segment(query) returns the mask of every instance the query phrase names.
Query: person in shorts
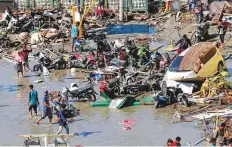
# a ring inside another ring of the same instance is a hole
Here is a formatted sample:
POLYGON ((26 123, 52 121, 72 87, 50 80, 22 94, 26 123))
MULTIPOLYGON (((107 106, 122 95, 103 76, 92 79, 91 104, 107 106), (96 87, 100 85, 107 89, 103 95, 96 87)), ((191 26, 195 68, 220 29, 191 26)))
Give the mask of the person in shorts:
POLYGON ((37 119, 36 123, 39 124, 41 120, 46 118, 47 116, 49 119, 49 124, 52 124, 52 117, 53 119, 52 115, 52 111, 49 101, 49 94, 47 90, 46 89, 43 100, 43 106, 44 104, 43 109, 44 113, 43 111, 43 115, 38 121, 37 119))
POLYGON ((32 117, 32 108, 34 110, 36 117, 37 115, 37 107, 39 104, 38 95, 37 91, 33 89, 33 85, 29 85, 30 91, 29 96, 29 100, 28 104, 29 108, 30 117, 32 117))
POLYGON ((20 72, 23 78, 23 67, 22 60, 22 56, 21 52, 17 50, 17 47, 16 50, 12 53, 12 57, 13 56, 16 63, 16 66, 17 76, 19 79, 19 74, 20 72))
POLYGON ((75 52, 76 50, 75 45, 78 35, 78 27, 80 23, 78 22, 74 25, 73 23, 72 28, 71 34, 72 40, 72 51, 75 52))

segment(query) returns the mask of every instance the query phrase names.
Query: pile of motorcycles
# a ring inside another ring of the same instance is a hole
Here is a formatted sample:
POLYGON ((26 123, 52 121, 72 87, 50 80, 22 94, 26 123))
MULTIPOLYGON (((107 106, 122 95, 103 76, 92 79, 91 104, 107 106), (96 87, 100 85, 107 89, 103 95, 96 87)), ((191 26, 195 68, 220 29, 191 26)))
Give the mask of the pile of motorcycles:
POLYGON ((29 33, 35 29, 36 28, 40 29, 43 28, 47 28, 49 27, 56 28, 59 30, 66 29, 70 29, 72 24, 71 15, 67 13, 69 12, 62 12, 59 10, 40 10, 42 11, 36 10, 31 10, 30 14, 25 14, 13 13, 9 7, 8 6, 0 21, 0 27, 6 29, 7 33, 12 34, 23 32, 27 32, 29 33))

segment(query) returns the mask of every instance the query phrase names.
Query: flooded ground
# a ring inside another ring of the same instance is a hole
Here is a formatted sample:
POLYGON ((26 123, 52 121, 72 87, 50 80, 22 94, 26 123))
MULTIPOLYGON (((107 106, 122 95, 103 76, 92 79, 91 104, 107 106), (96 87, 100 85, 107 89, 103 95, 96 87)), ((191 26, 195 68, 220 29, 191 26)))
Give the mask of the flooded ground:
MULTIPOLYGON (((172 124, 171 121, 173 110, 162 109, 156 110, 151 106, 135 107, 131 107, 120 110, 111 110, 108 108, 91 108, 88 103, 78 103, 74 105, 80 110, 80 115, 73 119, 72 123, 70 125, 70 133, 81 133, 81 136, 76 136, 70 140, 73 145, 97 145, 95 146, 112 145, 165 145, 168 138, 175 138, 177 135, 182 137, 182 145, 188 145, 185 143, 194 143, 201 139, 201 131, 195 128, 194 123, 184 123, 172 124), (124 119, 133 119, 134 117, 137 120, 136 125, 132 127, 132 129, 127 131, 123 130, 123 126, 118 123, 124 119)), ((69 86, 70 82, 79 82, 75 79, 70 79, 71 76, 68 71, 54 72, 51 76, 42 78, 45 83, 34 83, 35 80, 39 80, 41 77, 36 76, 32 73, 26 73, 26 77, 17 80, 13 64, 0 60, 0 74, 1 78, 0 83, 0 97, 1 101, 0 108, 0 125, 1 123, 0 132, 0 145, 23 145, 23 140, 18 138, 18 134, 33 134, 56 133, 56 129, 58 128, 58 124, 55 124, 49 127, 47 118, 38 125, 34 123, 38 118, 29 118, 28 113, 28 91, 29 93, 28 84, 34 84, 35 88, 38 92, 40 101, 42 100, 43 91, 47 90, 52 91, 57 90, 61 90, 63 86, 69 86)), ((62 133, 66 133, 64 129, 62 133)))

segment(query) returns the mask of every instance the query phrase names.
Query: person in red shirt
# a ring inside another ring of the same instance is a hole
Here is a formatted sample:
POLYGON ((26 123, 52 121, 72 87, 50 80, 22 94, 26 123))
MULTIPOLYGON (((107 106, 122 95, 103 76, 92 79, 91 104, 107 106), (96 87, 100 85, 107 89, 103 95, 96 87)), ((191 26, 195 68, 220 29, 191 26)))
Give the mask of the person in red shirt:
POLYGON ((180 142, 181 140, 182 139, 178 136, 177 135, 176 140, 170 145, 174 147, 175 146, 181 146, 180 142))
POLYGON ((25 72, 28 70, 30 70, 29 67, 28 60, 28 56, 31 51, 32 53, 32 49, 28 50, 26 48, 26 43, 24 43, 23 45, 22 43, 22 48, 21 53, 22 57, 21 55, 22 59, 22 60, 24 71, 25 72), (26 69, 27 67, 27 70, 26 69))

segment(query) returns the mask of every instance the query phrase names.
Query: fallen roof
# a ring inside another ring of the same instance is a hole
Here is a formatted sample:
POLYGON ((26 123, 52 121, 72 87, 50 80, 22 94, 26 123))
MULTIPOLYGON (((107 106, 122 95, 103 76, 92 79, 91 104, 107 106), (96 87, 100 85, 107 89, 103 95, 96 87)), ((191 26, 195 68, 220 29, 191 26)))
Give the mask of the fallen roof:
POLYGON ((200 54, 206 52, 207 52, 213 48, 214 46, 215 48, 215 43, 209 42, 201 42, 193 46, 188 50, 184 56, 182 61, 180 65, 180 70, 193 70, 196 64, 196 60, 198 59, 200 54))

